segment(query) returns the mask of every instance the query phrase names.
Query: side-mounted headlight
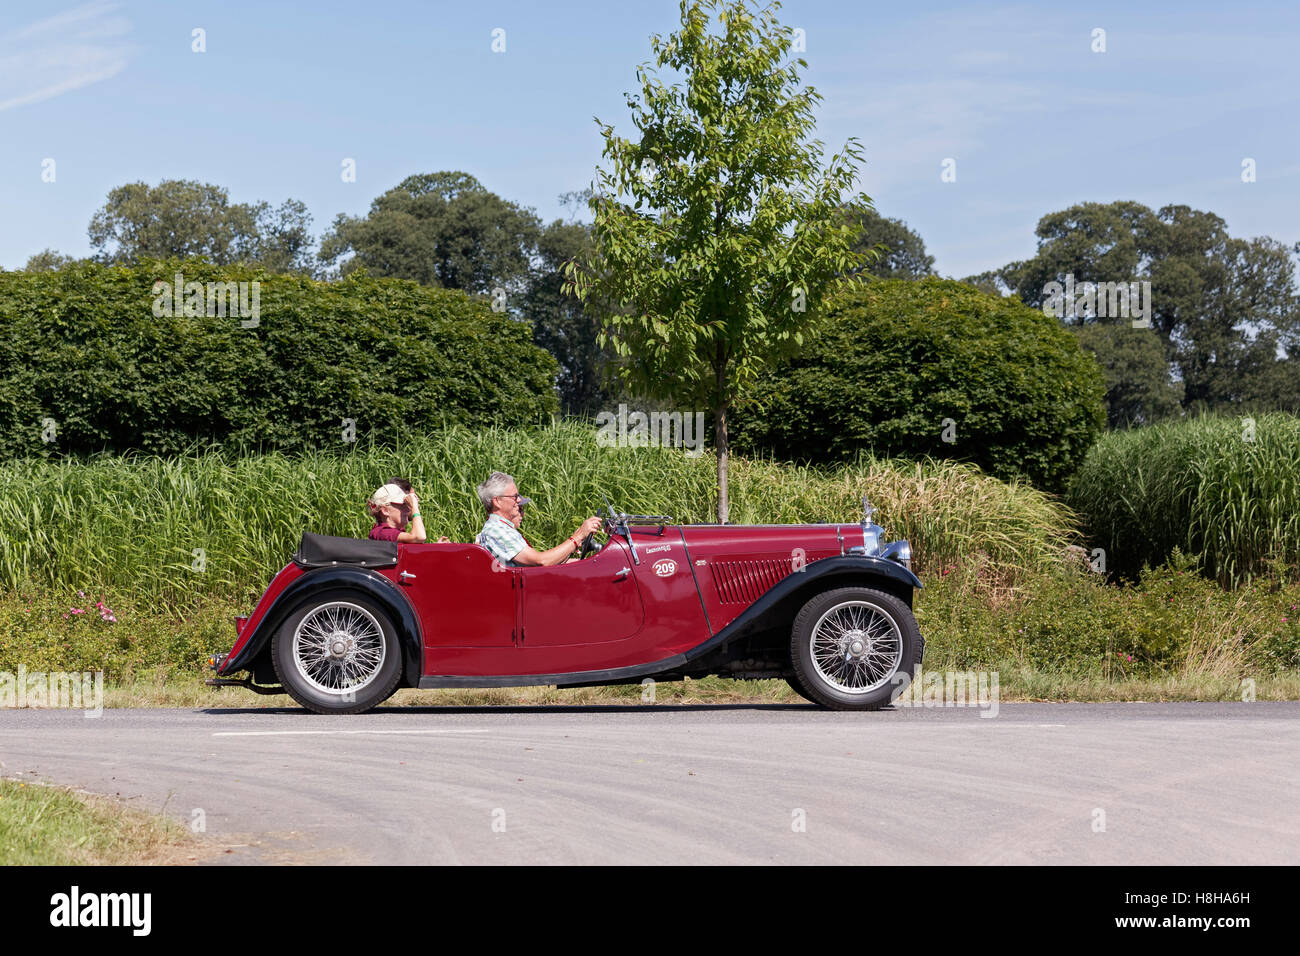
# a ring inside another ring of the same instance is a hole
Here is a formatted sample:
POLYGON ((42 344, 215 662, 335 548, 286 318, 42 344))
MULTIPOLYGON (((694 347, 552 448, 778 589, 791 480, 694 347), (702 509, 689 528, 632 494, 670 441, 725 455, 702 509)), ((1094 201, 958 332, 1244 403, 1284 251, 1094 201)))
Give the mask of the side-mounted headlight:
POLYGON ((880 552, 880 556, 897 562, 910 570, 911 554, 910 545, 907 540, 900 540, 889 544, 880 552))

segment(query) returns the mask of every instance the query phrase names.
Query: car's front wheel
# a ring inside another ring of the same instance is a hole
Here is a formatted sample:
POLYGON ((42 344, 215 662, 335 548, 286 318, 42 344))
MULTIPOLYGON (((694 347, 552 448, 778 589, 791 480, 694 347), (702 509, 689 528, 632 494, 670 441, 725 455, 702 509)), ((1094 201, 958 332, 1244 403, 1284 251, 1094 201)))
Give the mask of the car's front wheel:
POLYGON ((794 620, 791 639, 791 659, 798 683, 809 698, 827 708, 843 710, 874 710, 888 704, 893 696, 910 678, 923 655, 924 643, 913 614, 903 601, 891 594, 865 587, 844 587, 818 594, 805 604, 794 620))
POLYGON ((318 594, 298 608, 279 629, 272 642, 272 657, 277 675, 288 694, 301 705, 320 714, 359 714, 378 705, 393 693, 401 676, 401 656, 395 629, 384 610, 366 597, 345 590, 318 594))

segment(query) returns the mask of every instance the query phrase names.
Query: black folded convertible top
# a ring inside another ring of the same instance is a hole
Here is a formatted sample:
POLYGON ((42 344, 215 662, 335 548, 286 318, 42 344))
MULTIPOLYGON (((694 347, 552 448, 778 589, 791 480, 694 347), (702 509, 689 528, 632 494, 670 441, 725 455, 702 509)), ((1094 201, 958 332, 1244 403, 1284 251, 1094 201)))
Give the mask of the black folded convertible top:
POLYGON ((372 568, 396 566, 398 558, 398 546, 395 542, 327 536, 303 532, 299 548, 291 560, 302 567, 313 568, 344 564, 372 568))

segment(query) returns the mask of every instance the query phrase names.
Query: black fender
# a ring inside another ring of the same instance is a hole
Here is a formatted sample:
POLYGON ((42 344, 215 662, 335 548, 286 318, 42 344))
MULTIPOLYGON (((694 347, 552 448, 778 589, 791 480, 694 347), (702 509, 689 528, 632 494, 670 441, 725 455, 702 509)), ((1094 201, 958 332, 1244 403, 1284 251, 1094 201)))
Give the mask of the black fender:
POLYGON ((223 675, 251 669, 256 660, 269 645, 272 637, 288 617, 308 598, 325 591, 342 589, 355 591, 376 601, 388 612, 401 646, 404 673, 403 686, 418 686, 423 670, 423 639, 418 617, 410 603, 395 584, 380 574, 353 566, 334 566, 312 570, 293 581, 275 600, 238 655, 224 664, 219 672, 223 675))

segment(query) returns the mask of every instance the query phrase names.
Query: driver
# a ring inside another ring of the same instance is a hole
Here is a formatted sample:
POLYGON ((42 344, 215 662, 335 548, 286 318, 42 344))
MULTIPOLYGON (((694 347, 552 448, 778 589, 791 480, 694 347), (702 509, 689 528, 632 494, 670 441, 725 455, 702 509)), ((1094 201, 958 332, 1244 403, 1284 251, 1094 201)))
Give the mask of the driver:
POLYGON ((498 561, 507 566, 554 566, 574 557, 586 537, 602 527, 602 519, 594 516, 585 520, 565 542, 546 551, 536 551, 527 542, 518 529, 523 517, 522 508, 531 500, 519 494, 514 480, 509 474, 494 472, 477 487, 478 496, 488 516, 484 525, 476 540, 490 551, 498 561))

